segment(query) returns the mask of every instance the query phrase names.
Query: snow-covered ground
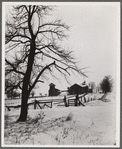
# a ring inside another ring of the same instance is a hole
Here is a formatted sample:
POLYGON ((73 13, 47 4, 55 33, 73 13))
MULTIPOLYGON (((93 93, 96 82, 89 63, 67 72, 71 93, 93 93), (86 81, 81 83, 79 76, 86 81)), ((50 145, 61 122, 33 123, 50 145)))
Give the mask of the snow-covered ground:
POLYGON ((77 107, 62 107, 56 106, 50 109, 51 108, 43 109, 44 110, 39 109, 33 110, 35 109, 29 109, 28 114, 28 118, 26 122, 20 122, 16 123, 16 121, 19 116, 20 111, 16 109, 14 110, 9 111, 5 110, 5 115, 4 138, 4 144, 7 145, 44 145, 42 146, 49 145, 65 145, 63 146, 70 145, 82 146, 85 145, 95 145, 95 146, 99 145, 116 146, 116 99, 114 94, 108 94, 106 98, 106 102, 104 102, 100 100, 98 100, 100 95, 96 95, 96 100, 85 103, 85 107, 81 106, 77 107))

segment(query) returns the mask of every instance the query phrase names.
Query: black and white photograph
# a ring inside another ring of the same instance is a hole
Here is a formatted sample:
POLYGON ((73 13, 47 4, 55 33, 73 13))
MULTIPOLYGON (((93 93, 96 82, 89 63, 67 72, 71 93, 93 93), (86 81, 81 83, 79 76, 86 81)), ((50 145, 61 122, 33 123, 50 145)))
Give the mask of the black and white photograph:
POLYGON ((120 147, 120 2, 31 2, 10 2, 2 2, 2 95, 1 106, 2 110, 1 133, 1 143, 2 147, 120 147))

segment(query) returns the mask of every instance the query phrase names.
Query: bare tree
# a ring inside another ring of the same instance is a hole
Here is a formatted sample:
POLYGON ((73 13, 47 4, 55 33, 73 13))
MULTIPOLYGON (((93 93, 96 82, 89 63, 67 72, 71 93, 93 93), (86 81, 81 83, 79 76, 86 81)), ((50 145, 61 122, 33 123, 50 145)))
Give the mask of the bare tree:
POLYGON ((78 69, 74 58, 72 55, 72 51, 67 51, 61 48, 60 43, 63 39, 67 37, 66 32, 69 28, 66 24, 61 22, 61 20, 56 20, 51 22, 47 22, 45 18, 49 15, 49 12, 54 9, 52 6, 34 5, 22 5, 18 6, 14 6, 12 10, 12 16, 11 20, 6 20, 6 31, 5 35, 6 51, 6 56, 5 60, 6 64, 6 76, 13 75, 17 79, 16 86, 22 89, 22 93, 21 112, 18 121, 25 121, 27 117, 27 104, 30 93, 37 83, 38 82, 43 82, 43 80, 49 73, 53 75, 53 70, 54 68, 65 76, 70 75, 70 70, 76 71, 80 74, 85 76, 81 69, 78 69))

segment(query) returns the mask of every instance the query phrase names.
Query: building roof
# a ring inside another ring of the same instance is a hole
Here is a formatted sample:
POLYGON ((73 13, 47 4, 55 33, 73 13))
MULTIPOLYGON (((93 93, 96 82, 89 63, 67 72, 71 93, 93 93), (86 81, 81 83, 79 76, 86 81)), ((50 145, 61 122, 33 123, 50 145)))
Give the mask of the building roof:
POLYGON ((83 82, 81 85, 76 84, 76 83, 70 87, 69 88, 79 87, 80 88, 88 86, 88 85, 83 82))
POLYGON ((55 86, 55 84, 51 83, 50 82, 49 86, 55 86))
POLYGON ((80 87, 81 89, 81 86, 75 83, 75 84, 68 88, 80 87))

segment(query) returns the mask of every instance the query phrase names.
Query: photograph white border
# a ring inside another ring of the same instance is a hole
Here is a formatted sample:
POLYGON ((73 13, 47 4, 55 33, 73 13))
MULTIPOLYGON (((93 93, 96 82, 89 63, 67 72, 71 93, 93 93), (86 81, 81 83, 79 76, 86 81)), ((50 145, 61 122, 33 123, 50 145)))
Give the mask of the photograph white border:
MULTIPOLYGON (((102 147, 100 148, 109 147, 120 147, 120 100, 117 100, 116 109, 117 109, 116 114, 116 146, 103 146, 97 145, 99 146, 83 145, 77 145, 72 146, 66 145, 57 145, 53 146, 49 145, 18 145, 5 145, 4 142, 4 107, 5 101, 4 103, 5 95, 4 97, 5 87, 5 81, 4 83, 5 77, 5 49, 5 20, 4 22, 5 16, 5 8, 4 10, 5 5, 16 5, 20 4, 21 5, 22 3, 26 5, 28 4, 31 5, 35 4, 35 2, 2 2, 2 102, 2 113, 1 120, 2 118, 1 125, 1 146, 4 147, 70 147, 90 147, 102 147)), ((74 5, 91 6, 91 5, 98 6, 117 6, 118 13, 117 24, 118 43, 117 58, 117 86, 116 90, 117 94, 117 99, 120 99, 120 2, 64 2, 36 2, 36 5, 40 5, 40 3, 43 5, 71 5, 76 6, 74 5)))

